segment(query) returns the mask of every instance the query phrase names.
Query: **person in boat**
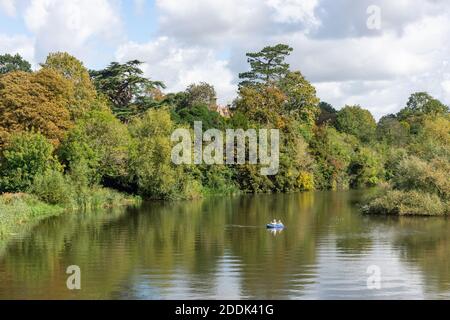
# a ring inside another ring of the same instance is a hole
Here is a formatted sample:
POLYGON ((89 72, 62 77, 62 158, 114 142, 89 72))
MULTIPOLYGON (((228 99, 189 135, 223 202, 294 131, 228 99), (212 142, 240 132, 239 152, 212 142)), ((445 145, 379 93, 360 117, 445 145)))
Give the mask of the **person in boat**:
POLYGON ((278 224, 277 223, 276 219, 274 219, 271 224, 274 225, 278 224))
POLYGON ((278 222, 278 225, 283 225, 282 221, 280 219, 278 222))

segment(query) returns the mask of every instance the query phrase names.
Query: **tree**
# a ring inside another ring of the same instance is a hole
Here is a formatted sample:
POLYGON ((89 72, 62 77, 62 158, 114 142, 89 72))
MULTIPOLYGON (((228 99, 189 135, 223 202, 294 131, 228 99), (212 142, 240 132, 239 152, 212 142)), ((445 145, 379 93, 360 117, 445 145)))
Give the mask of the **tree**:
POLYGON ((217 99, 216 92, 213 86, 205 82, 201 82, 200 84, 192 84, 186 89, 187 97, 187 105, 190 107, 201 104, 206 106, 210 109, 214 111, 216 110, 217 103, 217 99))
POLYGON ((349 163, 348 173, 350 177, 350 186, 353 188, 364 187, 368 187, 375 186, 380 183, 385 173, 384 171, 382 159, 379 153, 372 149, 365 147, 358 147, 356 152, 350 164, 349 163))
POLYGON ((13 56, 9 54, 3 54, 5 55, 0 55, 0 75, 15 71, 31 72, 31 64, 27 61, 22 58, 19 54, 17 54, 13 56))
POLYGON ((337 110, 330 104, 326 102, 322 101, 319 104, 320 113, 317 122, 318 125, 322 125, 326 123, 331 123, 329 124, 334 125, 337 115, 337 110))
POLYGON ((32 184, 35 176, 43 173, 48 170, 55 170, 60 171, 61 167, 53 153, 54 149, 51 143, 40 133, 26 132, 14 133, 6 146, 0 158, 0 191, 5 192, 13 192, 26 191, 32 184))
POLYGON ((225 127, 224 118, 222 118, 218 112, 210 110, 206 105, 198 104, 191 107, 176 109, 172 112, 172 117, 176 122, 190 124, 188 125, 193 126, 195 121, 201 121, 203 126, 204 130, 213 129, 221 129, 225 127))
POLYGON ((76 58, 65 52, 59 52, 55 53, 50 53, 47 57, 46 62, 40 65, 44 68, 52 69, 60 74, 65 78, 73 83, 74 89, 74 96, 75 98, 74 105, 70 107, 71 114, 73 119, 76 119, 80 117, 85 113, 94 108, 98 104, 96 91, 89 74, 88 70, 84 67, 82 62, 76 59, 76 58))
POLYGON ((318 104, 320 100, 316 97, 316 90, 303 76, 299 71, 295 72, 288 72, 280 81, 279 87, 287 95, 287 101, 284 105, 284 108, 288 116, 292 116, 299 120, 312 126, 314 124, 319 113, 318 104))
POLYGON ((153 81, 143 76, 143 72, 140 67, 144 63, 135 59, 124 64, 113 62, 105 69, 98 71, 91 71, 90 74, 98 91, 106 95, 113 105, 113 110, 117 115, 123 119, 127 118, 130 114, 130 108, 134 102, 140 100, 144 97, 150 96, 155 88, 165 88, 164 84, 159 81, 153 81))
POLYGON ((129 128, 131 135, 134 140, 130 153, 130 179, 137 187, 138 193, 148 198, 157 199, 166 199, 183 198, 187 191, 192 192, 195 188, 191 185, 189 176, 184 172, 182 167, 174 165, 171 159, 172 143, 170 137, 174 129, 174 124, 171 119, 170 114, 166 108, 150 109, 140 118, 136 118, 130 123, 129 128), (190 185, 192 190, 186 189, 190 185))
POLYGON ((404 122, 403 123, 398 120, 396 116, 391 114, 383 117, 380 119, 377 125, 377 139, 380 141, 384 141, 391 145, 401 146, 405 144, 407 141, 409 133, 409 129, 408 125, 404 122))
POLYGON ((412 94, 409 98, 406 108, 401 110, 398 115, 401 120, 405 119, 411 116, 418 116, 426 114, 441 114, 448 113, 449 111, 448 107, 438 100, 434 98, 425 92, 418 92, 412 94))
POLYGON ((276 128, 283 128, 286 123, 286 116, 284 113, 284 104, 287 100, 285 93, 280 89, 276 87, 269 87, 265 86, 259 90, 253 87, 243 87, 239 92, 239 96, 235 103, 236 107, 236 110, 246 116, 248 120, 261 124, 266 125, 270 124, 276 128))
POLYGON ((71 83, 55 71, 47 69, 43 69, 35 73, 28 73, 20 71, 11 72, 1 77, 0 78, 0 146, 6 142, 11 133, 34 129, 40 132, 51 141, 54 145, 58 145, 65 133, 72 125, 69 109, 74 100, 73 87, 71 83))
POLYGON ((440 115, 444 115, 449 113, 449 108, 441 102, 431 96, 425 92, 418 92, 412 94, 409 98, 406 107, 399 111, 397 117, 399 121, 408 123, 410 129, 410 133, 414 134, 418 134, 422 129, 424 120, 428 117, 434 117, 440 115))
POLYGON ((101 181, 118 186, 127 175, 128 155, 128 150, 131 140, 127 127, 122 123, 109 111, 92 111, 87 116, 82 118, 77 121, 75 126, 69 131, 60 148, 59 154, 61 159, 65 161, 70 171, 81 163, 86 166, 86 171, 88 175, 87 179, 91 185, 95 184, 101 181))
POLYGON ((314 128, 314 136, 310 143, 310 148, 315 158, 315 182, 319 189, 347 189, 350 184, 350 179, 348 175, 348 168, 355 154, 355 149, 360 143, 355 136, 339 132, 333 127, 327 125, 319 126, 314 128))
POLYGON ((244 80, 239 85, 239 87, 252 85, 256 85, 261 83, 268 84, 279 80, 288 73, 289 68, 289 64, 284 62, 287 56, 289 56, 293 49, 287 45, 283 44, 277 44, 279 45, 265 47, 260 52, 252 53, 247 53, 248 61, 251 67, 251 71, 239 74, 239 78, 244 80))
POLYGON ((336 122, 336 128, 341 132, 347 133, 355 136, 364 142, 368 142, 372 140, 375 134, 376 128, 376 122, 372 115, 369 111, 362 108, 356 105, 357 106, 346 106, 338 112, 336 122))

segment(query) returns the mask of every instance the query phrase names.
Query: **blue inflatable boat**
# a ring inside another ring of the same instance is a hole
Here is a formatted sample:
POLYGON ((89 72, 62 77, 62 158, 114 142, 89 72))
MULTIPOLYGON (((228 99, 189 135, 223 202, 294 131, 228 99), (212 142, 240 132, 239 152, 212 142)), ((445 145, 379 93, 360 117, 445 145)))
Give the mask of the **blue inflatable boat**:
POLYGON ((267 224, 267 228, 270 229, 283 229, 285 228, 284 224, 280 224, 276 223, 277 224, 269 223, 271 224, 267 224))

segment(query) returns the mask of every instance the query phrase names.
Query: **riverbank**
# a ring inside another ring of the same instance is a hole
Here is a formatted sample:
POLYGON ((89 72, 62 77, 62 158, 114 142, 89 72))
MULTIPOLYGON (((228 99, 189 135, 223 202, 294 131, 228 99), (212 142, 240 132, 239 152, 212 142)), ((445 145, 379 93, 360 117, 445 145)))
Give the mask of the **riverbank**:
POLYGON ((139 197, 126 195, 110 189, 101 188, 92 189, 88 196, 84 196, 83 199, 75 199, 69 203, 65 204, 49 204, 40 200, 37 196, 24 193, 6 193, 0 195, 0 254, 5 246, 12 237, 19 235, 30 230, 42 220, 46 218, 77 210, 91 210, 99 208, 104 208, 137 204, 141 201, 139 197))

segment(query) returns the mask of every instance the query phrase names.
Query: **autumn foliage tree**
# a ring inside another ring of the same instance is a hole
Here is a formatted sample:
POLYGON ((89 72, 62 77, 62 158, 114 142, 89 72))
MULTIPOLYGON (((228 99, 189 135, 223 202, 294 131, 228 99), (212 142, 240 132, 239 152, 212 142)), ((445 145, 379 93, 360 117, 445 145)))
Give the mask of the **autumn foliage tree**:
POLYGON ((28 73, 21 71, 12 72, 0 77, 0 146, 4 144, 8 139, 11 133, 24 131, 35 130, 40 132, 51 141, 54 145, 58 145, 65 134, 66 130, 72 126, 69 109, 74 100, 74 90, 71 83, 55 71, 47 69, 43 69, 35 73, 28 73))

